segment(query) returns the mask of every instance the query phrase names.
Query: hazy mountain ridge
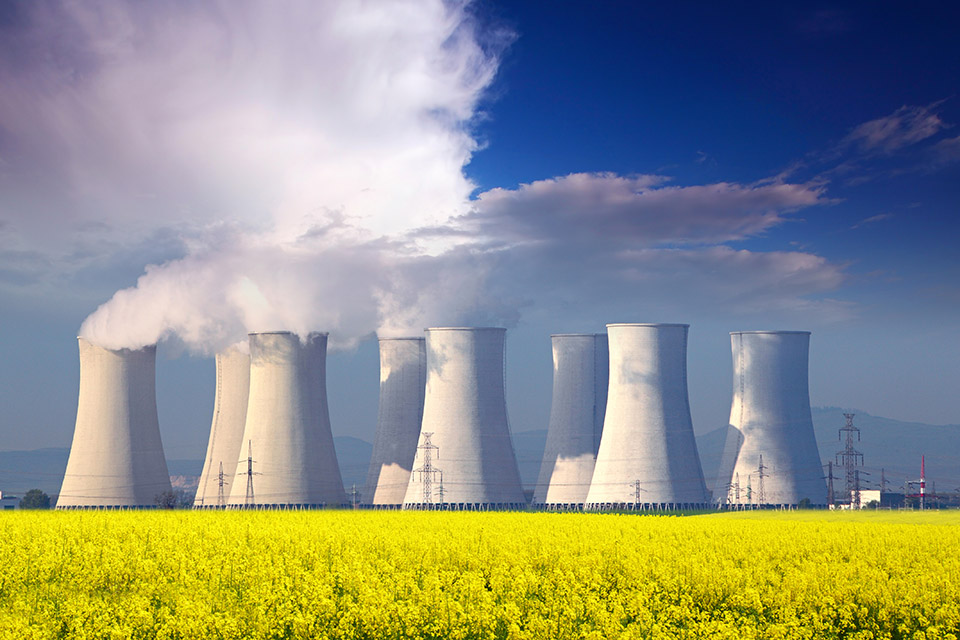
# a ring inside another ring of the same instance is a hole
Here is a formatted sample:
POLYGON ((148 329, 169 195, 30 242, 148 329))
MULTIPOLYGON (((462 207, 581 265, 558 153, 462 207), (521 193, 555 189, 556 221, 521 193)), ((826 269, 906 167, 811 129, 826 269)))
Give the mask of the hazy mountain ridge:
MULTIPOLYGON (((0 451, 0 491, 18 496, 33 488, 39 488, 53 497, 59 492, 69 455, 69 448, 46 448, 26 451, 0 451)), ((349 436, 336 436, 334 440, 345 488, 349 492, 354 483, 361 489, 365 480, 372 449, 371 443, 349 436)), ((191 490, 195 488, 203 467, 203 460, 167 459, 168 471, 177 488, 191 490)))
MULTIPOLYGON (((862 479, 866 488, 879 488, 882 472, 886 475, 888 491, 901 491, 905 480, 919 479, 921 455, 926 455, 926 474, 931 486, 937 486, 941 492, 954 492, 960 484, 960 425, 931 425, 922 423, 901 421, 872 415, 862 411, 832 407, 819 407, 811 409, 818 448, 826 476, 828 462, 834 462, 835 489, 840 490, 844 483, 842 470, 837 467, 836 454, 844 448, 845 442, 840 440, 838 430, 845 425, 844 413, 854 413, 854 425, 860 429, 860 440, 854 442, 854 447, 864 455, 862 479)), ((713 488, 728 427, 724 426, 697 437, 697 443, 708 488, 713 488)))
MULTIPOLYGON (((821 458, 824 464, 835 459, 835 454, 845 444, 838 440, 838 429, 844 425, 844 411, 855 413, 854 424, 861 429, 861 440, 854 445, 865 455, 864 485, 879 485, 881 469, 885 469, 889 490, 900 490, 905 479, 917 479, 920 472, 920 456, 925 454, 927 475, 930 484, 942 492, 955 491, 960 484, 960 425, 937 425, 900 421, 836 407, 819 407, 812 410, 815 433, 821 458)), ((0 490, 19 495, 32 488, 39 488, 51 495, 58 493, 69 453, 67 448, 47 448, 28 451, 0 451, 0 490)), ((363 490, 373 444, 351 436, 336 436, 334 440, 344 487, 349 494, 353 485, 363 490)), ((513 442, 523 484, 529 490, 535 485, 546 441, 546 429, 514 432, 513 442)), ((707 487, 712 489, 725 440, 727 425, 697 436, 697 444, 707 487)), ((202 472, 203 460, 168 460, 169 475, 178 477, 177 484, 185 487, 202 472)), ((842 476, 841 471, 835 467, 834 477, 842 476)), ((840 488, 843 480, 836 480, 835 487, 840 488)))

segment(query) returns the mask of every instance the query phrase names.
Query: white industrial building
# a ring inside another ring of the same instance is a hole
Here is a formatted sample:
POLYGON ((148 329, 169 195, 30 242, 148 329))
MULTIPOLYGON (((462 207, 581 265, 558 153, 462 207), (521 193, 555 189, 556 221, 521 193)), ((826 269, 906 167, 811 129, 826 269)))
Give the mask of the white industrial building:
POLYGON ((581 509, 586 501, 600 443, 606 405, 608 381, 608 346, 606 334, 557 334, 552 336, 553 368, 553 391, 547 437, 533 502, 538 506, 551 509, 581 509))
POLYGON ((688 324, 609 324, 609 386, 603 430, 595 468, 586 501, 588 509, 703 508, 709 503, 694 435, 687 391, 686 356, 688 324))
POLYGON ((366 484, 362 496, 363 505, 386 508, 402 506, 409 482, 418 443, 423 412, 427 368, 425 339, 421 337, 403 338, 379 338, 380 382, 377 428, 366 484))
POLYGON ((426 329, 427 371, 423 416, 418 447, 413 470, 404 500, 404 509, 513 509, 526 507, 509 428, 505 401, 504 372, 505 328, 459 328, 447 327, 426 329))
POLYGON ((199 508, 223 508, 233 486, 237 482, 236 475, 239 460, 246 451, 241 451, 246 418, 250 381, 250 356, 234 346, 216 354, 216 388, 213 415, 206 456, 194 504, 199 508))
POLYGON ((66 471, 57 502, 57 509, 105 507, 110 508, 154 507, 158 495, 171 490, 159 429, 155 391, 155 344, 136 350, 111 350, 100 347, 78 337, 80 360, 80 381, 76 425, 66 471))
POLYGON ((346 502, 332 437, 326 393, 326 334, 312 333, 303 339, 289 332, 250 333, 250 364, 249 393, 240 453, 240 461, 229 494, 228 505, 236 507, 271 507, 275 508, 339 506, 346 502))
POLYGON ((805 498, 815 505, 825 505, 827 493, 811 417, 808 383, 808 361, 810 333, 805 331, 745 331, 731 333, 733 365, 733 396, 728 434, 715 492, 719 500, 729 505, 780 506, 795 505, 805 498))

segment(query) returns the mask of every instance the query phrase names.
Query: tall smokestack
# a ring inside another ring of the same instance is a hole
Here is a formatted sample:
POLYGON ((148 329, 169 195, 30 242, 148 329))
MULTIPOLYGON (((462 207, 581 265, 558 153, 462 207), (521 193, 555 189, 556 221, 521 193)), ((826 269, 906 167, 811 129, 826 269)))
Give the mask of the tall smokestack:
POLYGON ((61 490, 57 502, 57 508, 110 507, 155 507, 157 495, 172 490, 159 431, 155 392, 155 344, 136 350, 107 350, 79 337, 80 381, 77 417, 73 441, 61 490))
POLYGON ((733 397, 728 435, 715 494, 730 503, 749 504, 794 505, 806 497, 815 505, 826 504, 826 487, 812 422, 808 385, 809 331, 748 331, 731 333, 733 364, 733 397))
POLYGON ((534 496, 534 504, 558 508, 581 508, 586 501, 600 443, 607 397, 608 375, 608 343, 606 334, 559 334, 552 336, 553 362, 553 388, 551 409, 544 455, 534 496))
POLYGON ((231 486, 229 504, 236 506, 339 506, 346 502, 333 442, 327 402, 325 368, 327 335, 313 332, 302 341, 297 335, 288 332, 250 333, 250 389, 240 453, 241 463, 231 486), (253 458, 248 468, 246 457, 253 458))
POLYGON ((708 499, 694 436, 688 398, 686 372, 686 351, 688 324, 609 324, 608 328, 610 365, 609 391, 601 442, 587 500, 589 509, 634 508, 647 504, 686 508, 706 506, 708 499))
POLYGON ((366 505, 401 507, 409 482, 417 447, 423 413, 426 373, 426 350, 424 338, 379 338, 380 366, 380 386, 377 429, 363 500, 366 505))
POLYGON ((421 434, 413 471, 404 501, 404 508, 444 508, 457 509, 522 508, 525 503, 516 459, 509 430, 505 401, 504 374, 505 328, 432 328, 426 330, 427 376, 421 434))
POLYGON ((216 395, 207 452, 195 501, 195 507, 215 508, 224 506, 235 483, 239 481, 236 477, 238 462, 242 454, 242 441, 246 417, 250 380, 250 355, 232 347, 216 355, 216 395), (223 484, 221 488, 221 469, 223 484))

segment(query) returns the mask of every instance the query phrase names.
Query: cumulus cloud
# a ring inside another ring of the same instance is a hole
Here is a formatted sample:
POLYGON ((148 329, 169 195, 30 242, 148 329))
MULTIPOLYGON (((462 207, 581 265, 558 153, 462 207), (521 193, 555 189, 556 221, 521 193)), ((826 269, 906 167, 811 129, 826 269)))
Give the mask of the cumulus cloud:
POLYGON ((759 251, 719 245, 683 247, 646 247, 613 242, 607 245, 558 243, 517 245, 501 252, 501 264, 488 278, 487 289, 512 298, 515 305, 567 321, 579 318, 584 327, 603 319, 617 318, 621 321, 654 320, 658 321, 697 318, 760 318, 789 324, 797 322, 816 323, 838 321, 856 312, 849 303, 829 297, 847 281, 845 266, 805 251, 759 251))
POLYGON ((697 250, 682 249, 625 251, 616 256, 624 280, 642 286, 648 282, 653 286, 643 287, 649 292, 657 291, 662 295, 679 286, 699 307, 710 306, 744 314, 819 309, 845 315, 848 305, 819 297, 839 287, 846 280, 842 265, 834 264, 822 257, 803 252, 735 250, 724 245, 697 250))
POLYGON ((700 244, 728 242, 759 234, 783 222, 786 215, 801 208, 826 203, 822 186, 779 182, 751 185, 724 182, 689 186, 665 186, 668 177, 653 175, 626 177, 607 173, 593 174, 580 173, 521 185, 516 189, 495 189, 479 194, 474 211, 459 220, 460 225, 479 234, 507 241, 547 241, 582 242, 592 240, 607 242, 626 242, 649 246, 668 244, 700 244))

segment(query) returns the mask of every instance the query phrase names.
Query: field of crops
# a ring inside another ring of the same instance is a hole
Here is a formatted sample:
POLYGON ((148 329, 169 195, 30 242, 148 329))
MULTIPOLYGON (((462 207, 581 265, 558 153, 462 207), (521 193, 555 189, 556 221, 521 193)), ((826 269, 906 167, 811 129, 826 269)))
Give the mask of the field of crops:
POLYGON ((0 514, 0 638, 705 638, 956 638, 960 627, 960 513, 745 513, 679 517, 586 514, 319 512, 21 512, 0 514))

